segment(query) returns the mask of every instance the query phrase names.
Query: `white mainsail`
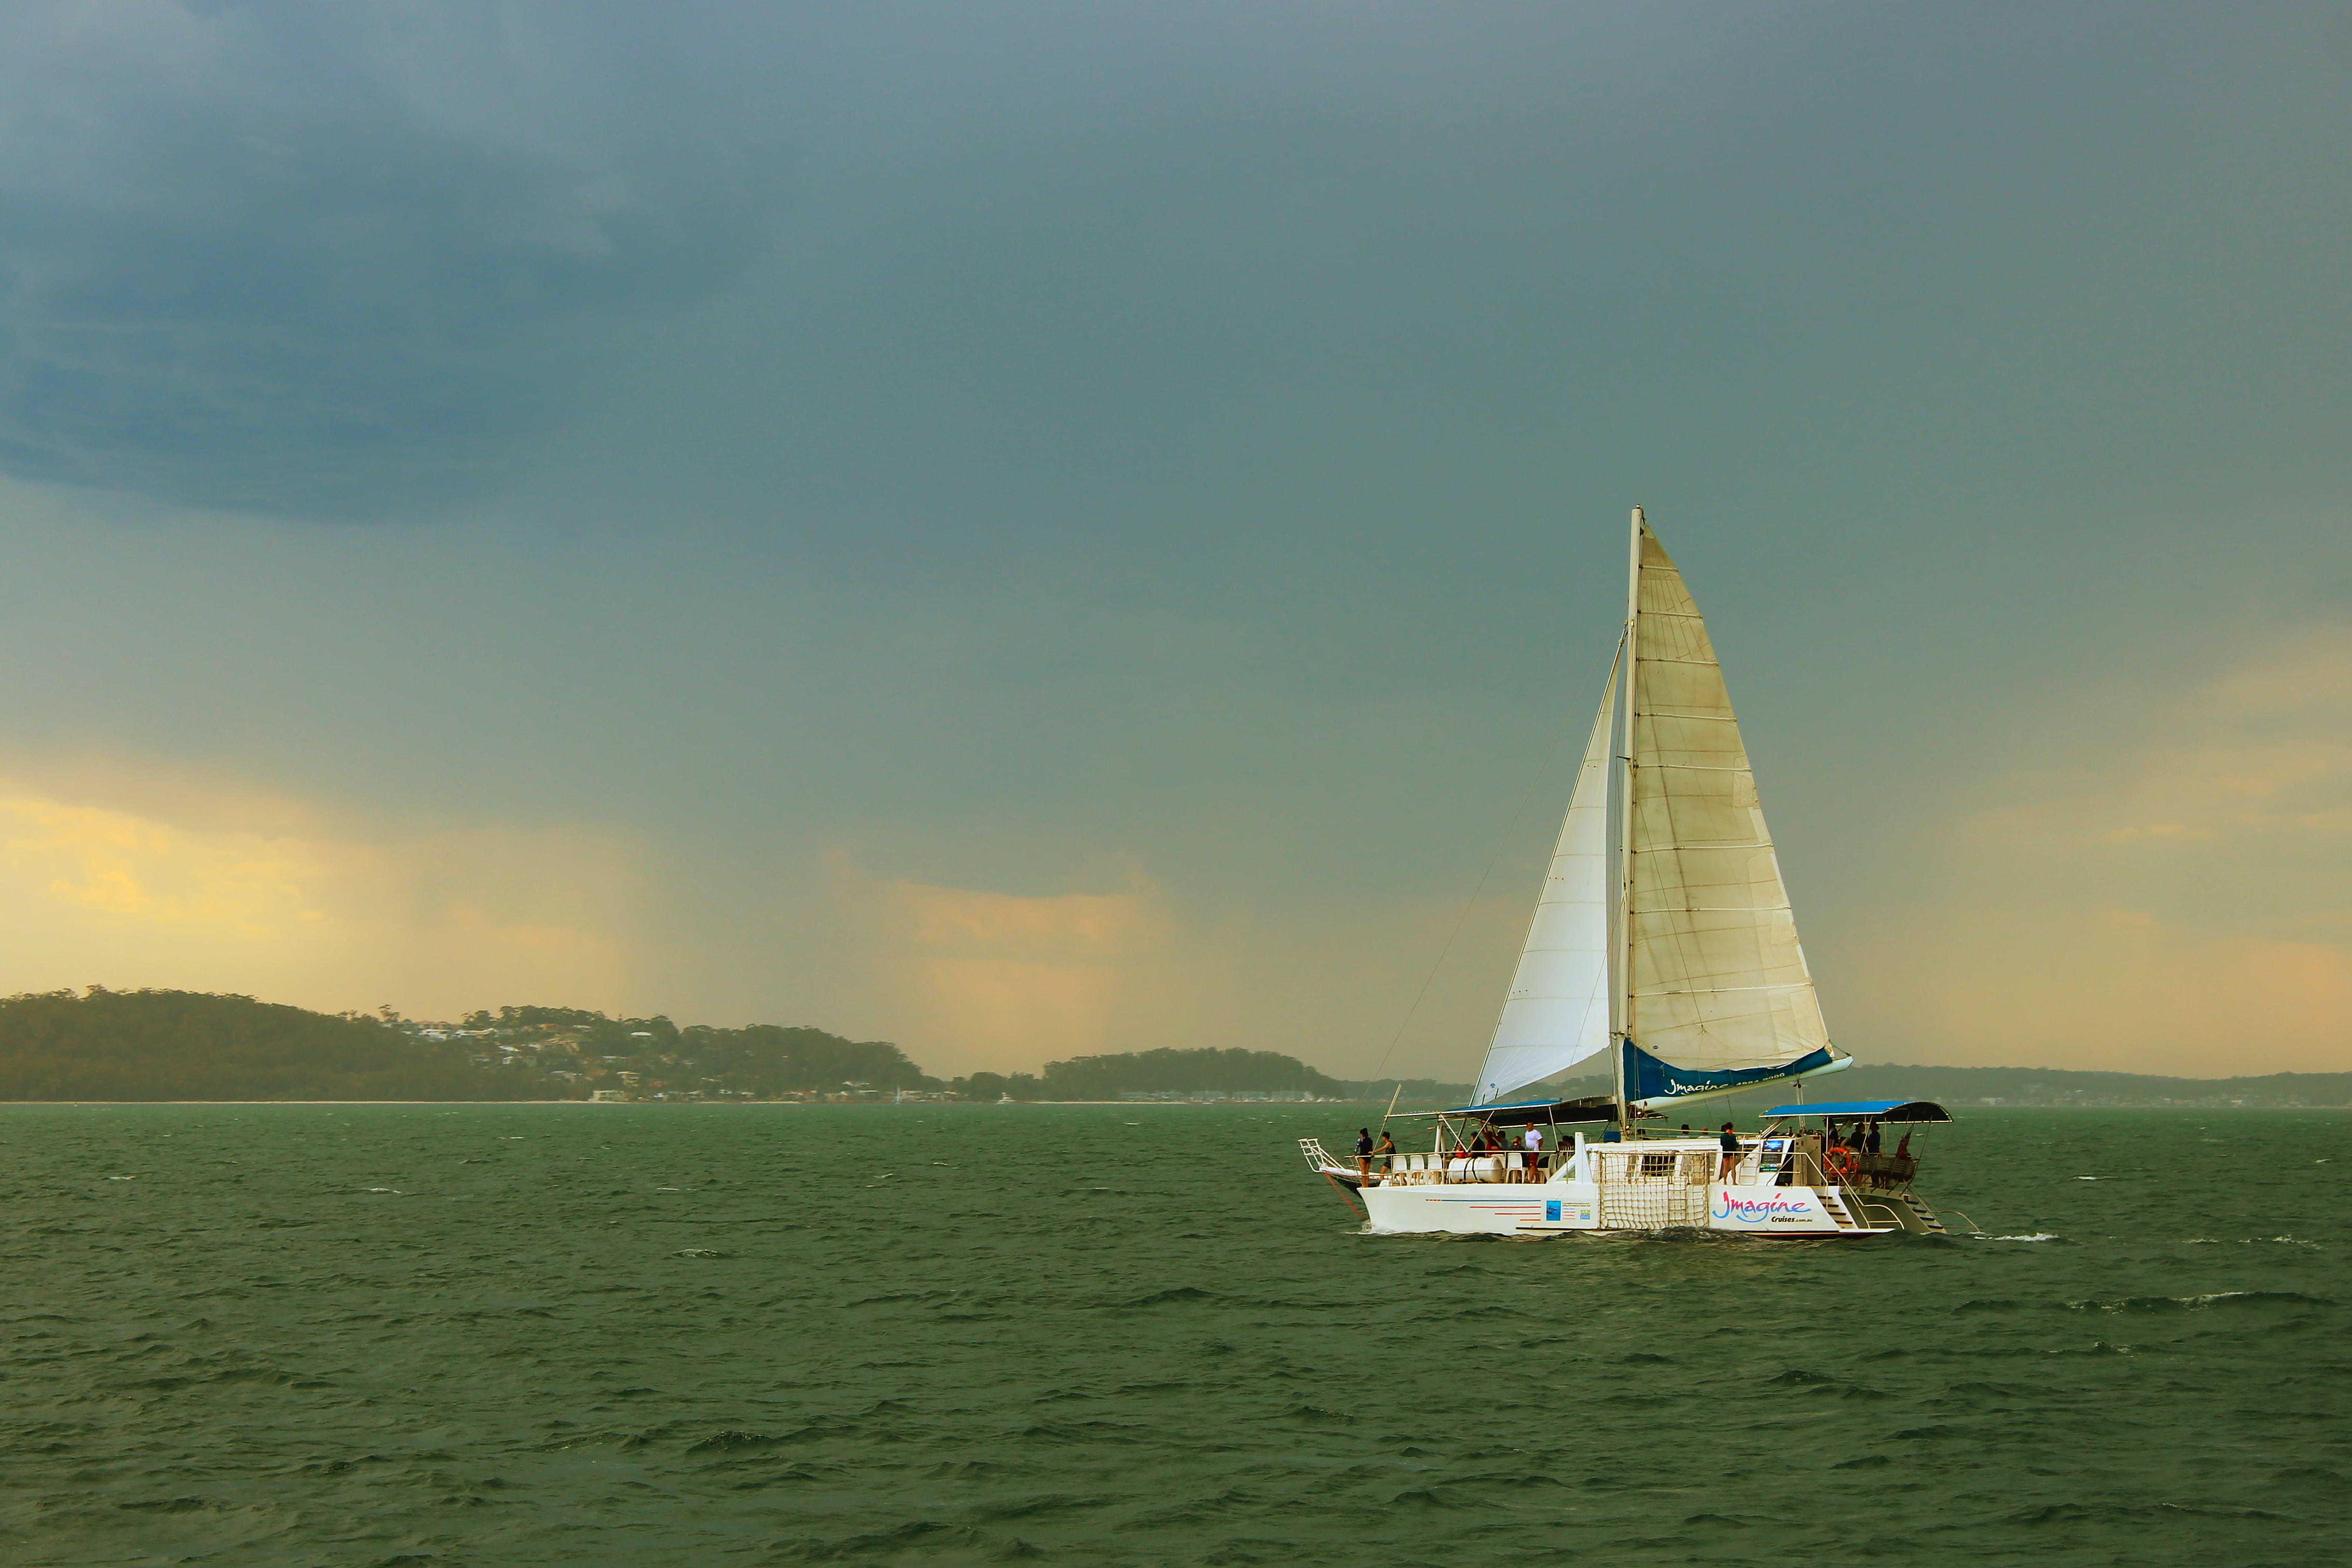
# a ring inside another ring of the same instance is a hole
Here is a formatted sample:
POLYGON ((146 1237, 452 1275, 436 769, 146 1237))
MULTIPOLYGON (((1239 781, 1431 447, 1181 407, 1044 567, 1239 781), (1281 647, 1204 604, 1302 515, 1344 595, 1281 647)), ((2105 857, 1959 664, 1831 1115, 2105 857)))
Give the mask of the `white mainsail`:
POLYGON ((1641 524, 1633 618, 1634 662, 1630 781, 1631 816, 1624 837, 1633 868, 1625 895, 1625 1034, 1640 1049, 1675 1067, 1709 1072, 1780 1068, 1830 1045, 1759 797, 1755 779, 1705 625, 1676 566, 1644 522, 1641 524))
POLYGON ((1619 667, 1612 667, 1578 773, 1570 802, 1519 962, 1478 1078, 1474 1103, 1488 1104, 1521 1087, 1545 1079, 1607 1048, 1611 1041, 1611 847, 1609 833, 1612 724, 1618 700, 1619 667))

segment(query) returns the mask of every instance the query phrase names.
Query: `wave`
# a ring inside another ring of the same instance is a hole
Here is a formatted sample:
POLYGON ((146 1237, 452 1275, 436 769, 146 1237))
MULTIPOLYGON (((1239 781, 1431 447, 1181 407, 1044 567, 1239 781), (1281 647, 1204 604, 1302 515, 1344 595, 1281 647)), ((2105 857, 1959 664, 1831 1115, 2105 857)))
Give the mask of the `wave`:
POLYGON ((2064 1302, 2066 1309, 2080 1311, 2095 1310, 2112 1313, 2159 1313, 2251 1308, 2276 1305, 2303 1306, 2333 1306, 2338 1304, 2331 1299, 2291 1290, 2230 1290, 2179 1296, 2133 1296, 2112 1300, 2082 1300, 2064 1302))
POLYGON ((773 1447, 790 1439, 755 1431, 721 1430, 690 1445, 684 1450, 688 1454, 710 1452, 733 1452, 773 1447))
POLYGON ((1216 1300, 1216 1293, 1189 1286, 1180 1286, 1161 1289, 1118 1304, 1126 1310, 1135 1310, 1164 1305, 1216 1300))

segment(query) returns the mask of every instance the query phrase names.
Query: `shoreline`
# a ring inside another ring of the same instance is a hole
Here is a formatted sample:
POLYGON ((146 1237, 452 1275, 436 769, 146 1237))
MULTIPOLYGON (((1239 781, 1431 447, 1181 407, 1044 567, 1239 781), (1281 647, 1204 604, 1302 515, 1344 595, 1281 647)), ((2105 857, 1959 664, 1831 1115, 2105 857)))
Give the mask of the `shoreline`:
POLYGON ((0 1100, 0 1109, 42 1106, 128 1107, 132 1106, 580 1106, 681 1109, 696 1108, 903 1109, 929 1107, 1073 1106, 1112 1107, 1120 1109, 1343 1105, 1384 1104, 1379 1100, 1262 1101, 1221 1100, 1080 1101, 1061 1100, 983 1101, 807 1101, 803 1100, 597 1101, 580 1100, 0 1100))
MULTIPOLYGON (((959 1109, 1077 1107, 1128 1110, 1235 1108, 1258 1110, 1386 1106, 1381 1100, 1293 1101, 1215 1100, 1125 1100, 909 1101, 704 1100, 697 1101, 598 1101, 581 1100, 0 1100, 0 1110, 49 1107, 124 1108, 134 1107, 347 1107, 375 1106, 472 1108, 506 1106, 660 1109, 959 1109)), ((2011 1104, 1997 1106, 1952 1105, 1955 1120, 2013 1110, 2060 1111, 2160 1110, 2165 1111, 2352 1111, 2352 1103, 2296 1105, 2142 1103, 2105 1105, 2011 1104)), ((1398 1113, 1428 1114, 1423 1106, 1399 1106, 1398 1113)))

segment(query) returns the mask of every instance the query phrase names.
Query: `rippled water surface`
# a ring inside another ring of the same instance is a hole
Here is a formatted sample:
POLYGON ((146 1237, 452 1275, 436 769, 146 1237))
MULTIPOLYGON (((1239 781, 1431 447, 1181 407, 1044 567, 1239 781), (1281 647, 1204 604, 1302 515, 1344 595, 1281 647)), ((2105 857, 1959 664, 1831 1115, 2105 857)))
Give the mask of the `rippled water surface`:
POLYGON ((1368 1236, 1295 1155, 1298 1134, 1351 1135, 1347 1109, 574 1107, 1 1107, 0 1563, 987 1563, 1032 1556, 1076 1563, 1990 1563, 2246 1565, 2352 1562, 2352 1445, 2346 1112, 1982 1112, 1933 1134, 1922 1189, 2000 1239, 1441 1238, 1368 1236))

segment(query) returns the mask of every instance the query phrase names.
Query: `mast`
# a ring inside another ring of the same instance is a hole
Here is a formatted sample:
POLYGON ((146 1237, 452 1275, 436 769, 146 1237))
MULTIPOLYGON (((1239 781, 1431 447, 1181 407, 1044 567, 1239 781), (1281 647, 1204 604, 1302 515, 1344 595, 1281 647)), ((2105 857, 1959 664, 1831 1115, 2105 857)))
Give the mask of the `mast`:
POLYGON ((1618 1013, 1613 1045, 1616 1110, 1620 1129, 1627 1127, 1628 1109, 1625 1080, 1625 1042, 1630 1039, 1633 1024, 1632 918, 1633 881, 1633 846, 1634 802, 1633 779, 1635 745, 1634 719, 1637 709, 1640 590, 1643 510, 1636 505, 1631 513, 1627 617, 1624 637, 1621 771, 1618 912, 1617 933, 1612 954, 1618 976, 1612 997, 1618 1013))

